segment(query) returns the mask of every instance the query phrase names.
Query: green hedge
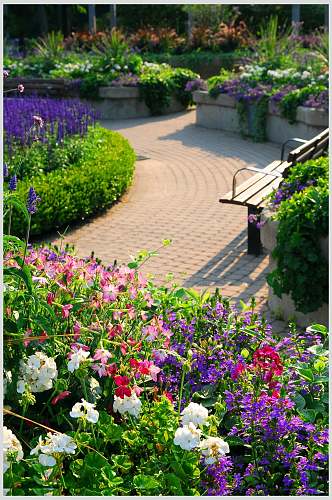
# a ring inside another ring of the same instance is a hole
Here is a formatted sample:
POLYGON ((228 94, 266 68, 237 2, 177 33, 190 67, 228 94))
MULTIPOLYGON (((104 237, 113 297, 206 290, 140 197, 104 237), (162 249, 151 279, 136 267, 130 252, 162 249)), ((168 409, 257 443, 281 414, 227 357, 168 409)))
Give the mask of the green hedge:
MULTIPOLYGON (((66 227, 67 225, 84 219, 108 207, 118 199, 131 183, 134 169, 135 157, 134 151, 126 139, 118 133, 97 127, 90 130, 87 137, 81 141, 88 141, 84 146, 84 158, 77 164, 25 179, 18 184, 18 194, 25 203, 29 187, 32 185, 41 199, 37 213, 32 216, 31 235, 37 236, 66 227)), ((13 215, 12 233, 21 236, 25 234, 24 224, 17 214, 13 215)))

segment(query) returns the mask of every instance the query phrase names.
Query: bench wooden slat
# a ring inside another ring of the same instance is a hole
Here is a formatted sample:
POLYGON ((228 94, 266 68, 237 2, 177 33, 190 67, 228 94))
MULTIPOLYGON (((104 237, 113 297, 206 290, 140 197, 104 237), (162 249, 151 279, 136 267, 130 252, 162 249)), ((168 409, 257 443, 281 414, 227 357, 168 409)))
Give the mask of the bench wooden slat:
MULTIPOLYGON (((257 182, 267 176, 257 173, 239 185, 236 190, 236 197, 251 186, 257 182)), ((279 164, 280 166, 280 162, 281 161, 278 160, 274 161, 262 170, 262 172, 270 172, 274 170, 279 164)), ((233 194, 232 190, 223 195, 223 197, 218 201, 222 202, 226 202, 224 203, 231 202, 233 199, 233 194)))
POLYGON ((263 199, 268 196, 274 189, 278 188, 278 187, 280 183, 280 179, 275 179, 264 189, 263 189, 258 193, 252 197, 247 200, 247 205, 252 205, 260 208, 264 208, 267 204, 267 200, 263 199))
POLYGON ((325 144, 327 144, 329 137, 329 130, 328 128, 304 144, 293 150, 289 153, 288 157, 288 161, 289 161, 293 163, 298 162, 300 157, 301 157, 307 152, 313 148, 315 149, 320 143, 326 141, 325 144))
MULTIPOLYGON (((252 205, 252 203, 248 202, 249 199, 258 194, 259 195, 263 190, 265 191, 276 179, 279 184, 282 180, 282 176, 276 178, 271 175, 266 175, 253 185, 244 191, 238 196, 234 198, 239 202, 252 205)), ((285 169, 289 166, 288 162, 279 163, 270 174, 276 172, 282 174, 285 169)))

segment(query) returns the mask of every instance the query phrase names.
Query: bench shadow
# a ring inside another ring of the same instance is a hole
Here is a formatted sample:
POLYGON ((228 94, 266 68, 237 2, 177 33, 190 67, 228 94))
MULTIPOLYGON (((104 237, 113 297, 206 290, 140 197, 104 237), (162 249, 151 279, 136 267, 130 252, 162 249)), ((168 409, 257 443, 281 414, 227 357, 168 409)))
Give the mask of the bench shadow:
POLYGON ((243 230, 231 241, 197 271, 186 279, 183 284, 186 287, 217 287, 221 289, 224 287, 239 287, 246 283, 245 289, 239 294, 237 292, 237 299, 247 300, 258 292, 264 284, 268 266, 268 261, 259 273, 254 276, 250 276, 263 262, 266 258, 265 254, 256 257, 252 255, 247 255, 247 230, 243 230))

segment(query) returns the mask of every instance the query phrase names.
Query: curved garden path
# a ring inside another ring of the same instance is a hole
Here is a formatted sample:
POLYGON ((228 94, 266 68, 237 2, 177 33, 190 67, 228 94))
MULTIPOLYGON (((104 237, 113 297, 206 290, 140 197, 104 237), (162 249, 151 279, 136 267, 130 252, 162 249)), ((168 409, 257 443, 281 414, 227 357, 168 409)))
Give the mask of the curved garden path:
MULTIPOLYGON (((162 117, 103 122, 103 126, 121 132, 130 142, 138 155, 149 159, 137 161, 133 185, 121 200, 104 214, 67 233, 64 241, 74 244, 80 256, 88 256, 92 251, 107 264, 117 259, 119 263, 128 261, 131 255, 142 249, 154 249, 160 246, 163 239, 172 239, 172 245, 161 250, 159 256, 149 260, 143 269, 152 274, 160 281, 170 272, 174 273, 175 281, 186 286, 215 288, 220 287, 224 295, 248 300, 253 294, 260 301, 266 297, 265 275, 268 262, 266 256, 256 257, 246 255, 247 234, 247 210, 242 206, 222 205, 217 201, 220 195, 231 188, 232 175, 239 167, 247 165, 262 167, 280 155, 280 147, 270 143, 259 144, 243 140, 237 135, 195 126, 195 110, 162 117)), ((243 174, 239 181, 243 180, 247 174, 243 174)))

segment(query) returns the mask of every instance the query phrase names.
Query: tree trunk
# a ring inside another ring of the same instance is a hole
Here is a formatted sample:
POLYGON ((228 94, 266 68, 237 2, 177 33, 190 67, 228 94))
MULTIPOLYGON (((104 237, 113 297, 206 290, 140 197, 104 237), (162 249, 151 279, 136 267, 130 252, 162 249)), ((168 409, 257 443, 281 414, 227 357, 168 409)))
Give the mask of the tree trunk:
POLYGON ((117 26, 117 17, 116 8, 116 4, 111 4, 110 7, 110 26, 111 30, 117 26))
POLYGON ((48 24, 45 6, 43 5, 37 5, 37 14, 38 24, 40 28, 40 34, 43 35, 47 34, 48 30, 48 24))
POLYGON ((61 6, 60 4, 56 6, 56 12, 57 20, 58 30, 62 32, 63 32, 63 15, 62 4, 61 6))
POLYGON ((92 34, 96 33, 96 20, 95 5, 88 5, 88 10, 89 28, 89 33, 93 33, 92 34))

